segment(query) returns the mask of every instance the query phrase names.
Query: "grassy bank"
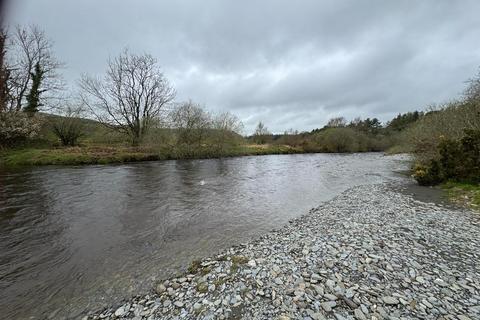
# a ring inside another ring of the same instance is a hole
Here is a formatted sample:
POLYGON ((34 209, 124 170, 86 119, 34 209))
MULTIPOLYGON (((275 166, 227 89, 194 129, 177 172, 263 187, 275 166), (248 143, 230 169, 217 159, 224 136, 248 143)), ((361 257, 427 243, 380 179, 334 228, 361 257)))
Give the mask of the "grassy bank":
POLYGON ((0 154, 0 165, 5 167, 24 166, 51 165, 69 165, 102 164, 131 162, 176 159, 216 158, 255 155, 284 154, 303 153, 304 149, 281 145, 241 145, 220 149, 216 149, 209 147, 198 147, 194 148, 188 147, 163 148, 141 147, 109 146, 92 146, 61 148, 28 148, 4 150, 0 154))
POLYGON ((463 183, 455 182, 447 182, 441 185, 442 189, 446 191, 449 199, 453 202, 464 206, 472 208, 476 210, 480 210, 480 185, 476 184, 463 183))

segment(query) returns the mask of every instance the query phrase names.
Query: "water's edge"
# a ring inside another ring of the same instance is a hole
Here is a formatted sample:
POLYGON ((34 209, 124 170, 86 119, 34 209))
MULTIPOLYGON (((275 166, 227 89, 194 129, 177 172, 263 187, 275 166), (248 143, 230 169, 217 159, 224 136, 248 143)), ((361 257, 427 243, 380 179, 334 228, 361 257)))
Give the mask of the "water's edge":
POLYGON ((313 154, 258 157, 243 157, 234 159, 155 162, 127 165, 59 168, 51 167, 0 175, 5 184, 0 186, 0 260, 11 262, 0 266, 1 290, 0 307, 6 311, 1 317, 14 318, 76 317, 88 310, 99 310, 125 298, 148 292, 159 279, 167 279, 185 270, 192 260, 210 256, 228 247, 259 237, 286 224, 290 220, 305 214, 315 204, 328 200, 353 186, 406 178, 396 173, 407 165, 404 157, 375 154, 333 155, 313 154), (24 254, 34 259, 15 261, 24 254), (30 274, 37 274, 37 278, 31 279, 30 274))

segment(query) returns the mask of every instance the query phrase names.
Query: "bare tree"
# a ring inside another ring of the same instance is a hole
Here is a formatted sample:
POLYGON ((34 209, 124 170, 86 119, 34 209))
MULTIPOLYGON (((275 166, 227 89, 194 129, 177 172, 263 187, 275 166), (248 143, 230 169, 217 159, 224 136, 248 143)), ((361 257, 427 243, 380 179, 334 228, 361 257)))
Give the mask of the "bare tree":
POLYGON ((228 112, 223 112, 218 114, 213 118, 213 122, 214 136, 215 143, 218 149, 223 149, 228 142, 233 142, 238 139, 243 130, 243 124, 238 117, 228 112))
POLYGON ((257 126, 255 130, 254 135, 258 136, 265 135, 269 135, 270 133, 268 129, 261 120, 257 125, 257 126))
POLYGON ((327 124, 326 127, 345 127, 347 124, 347 120, 343 117, 337 117, 330 119, 327 124))
POLYGON ((188 102, 182 103, 175 107, 171 113, 171 117, 173 126, 177 131, 178 142, 191 145, 195 144, 199 145, 204 139, 211 126, 211 116, 199 105, 189 100, 188 102))
POLYGON ((468 85, 466 89, 465 90, 464 94, 467 100, 467 101, 474 102, 479 102, 480 100, 480 70, 477 75, 473 78, 472 78, 467 81, 468 85))
POLYGON ((217 114, 214 119, 213 126, 214 129, 223 131, 228 132, 232 132, 237 134, 241 134, 244 128, 243 124, 239 118, 235 115, 229 112, 223 112, 218 114, 217 114))
POLYGON ((107 71, 103 79, 83 75, 80 81, 81 99, 98 121, 108 127, 126 134, 130 137, 133 145, 138 145, 151 126, 160 115, 163 108, 175 98, 175 91, 170 85, 158 66, 155 58, 148 54, 139 55, 131 54, 126 50, 115 59, 109 59, 107 71))
POLYGON ((78 144, 78 140, 84 135, 85 127, 84 122, 86 121, 81 117, 84 110, 83 110, 81 106, 75 106, 68 104, 63 108, 61 115, 50 118, 51 124, 51 128, 54 135, 59 139, 63 146, 74 146, 78 144))
POLYGON ((267 142, 267 136, 271 135, 271 134, 267 128, 264 124, 264 123, 260 121, 259 123, 258 123, 253 136, 255 142, 258 143, 263 144, 267 142))
POLYGON ((10 97, 10 111, 19 111, 26 106, 28 95, 36 97, 29 100, 37 103, 36 107, 44 105, 47 100, 55 97, 59 90, 63 89, 64 85, 58 71, 63 65, 55 58, 51 41, 46 36, 44 32, 34 25, 25 28, 17 26, 11 38, 11 51, 8 55, 9 70, 8 89, 10 97))

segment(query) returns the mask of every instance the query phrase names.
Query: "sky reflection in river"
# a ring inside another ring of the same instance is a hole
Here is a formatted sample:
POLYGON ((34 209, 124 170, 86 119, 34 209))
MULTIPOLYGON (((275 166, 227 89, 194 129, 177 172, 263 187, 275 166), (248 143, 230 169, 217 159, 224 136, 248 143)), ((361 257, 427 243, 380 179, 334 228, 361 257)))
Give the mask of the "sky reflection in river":
POLYGON ((208 255, 233 244, 245 241, 266 231, 280 226, 292 218, 306 213, 309 209, 351 187, 359 184, 383 182, 396 177, 394 171, 404 170, 408 165, 403 157, 385 157, 380 154, 330 155, 325 154, 279 155, 222 159, 154 162, 110 166, 50 167, 0 172, 0 299, 1 319, 35 316, 41 318, 52 313, 56 315, 76 315, 86 308, 97 308, 103 304, 139 291, 151 289, 152 281, 177 272, 194 258, 208 255))

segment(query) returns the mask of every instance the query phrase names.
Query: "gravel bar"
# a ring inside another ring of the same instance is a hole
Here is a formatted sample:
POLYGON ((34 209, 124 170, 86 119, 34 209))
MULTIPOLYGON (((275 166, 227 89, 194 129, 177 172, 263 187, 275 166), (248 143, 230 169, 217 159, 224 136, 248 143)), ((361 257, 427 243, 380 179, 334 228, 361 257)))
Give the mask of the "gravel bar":
POLYGON ((83 319, 250 319, 424 319, 480 319, 480 215, 471 211, 418 201, 386 184, 354 187, 284 226, 248 243, 232 247, 218 255, 194 262, 184 275, 155 284, 149 294, 135 297, 97 313, 88 314, 83 319))

